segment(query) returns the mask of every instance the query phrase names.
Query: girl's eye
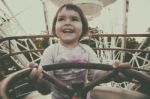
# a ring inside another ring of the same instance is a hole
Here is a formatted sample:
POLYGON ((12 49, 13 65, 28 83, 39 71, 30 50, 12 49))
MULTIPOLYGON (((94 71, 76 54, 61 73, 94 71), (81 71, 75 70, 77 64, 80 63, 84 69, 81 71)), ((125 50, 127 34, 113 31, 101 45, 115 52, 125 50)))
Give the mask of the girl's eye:
POLYGON ((79 21, 79 19, 77 18, 72 18, 72 21, 79 21))
POLYGON ((63 21, 65 19, 61 17, 56 20, 58 21, 63 21))

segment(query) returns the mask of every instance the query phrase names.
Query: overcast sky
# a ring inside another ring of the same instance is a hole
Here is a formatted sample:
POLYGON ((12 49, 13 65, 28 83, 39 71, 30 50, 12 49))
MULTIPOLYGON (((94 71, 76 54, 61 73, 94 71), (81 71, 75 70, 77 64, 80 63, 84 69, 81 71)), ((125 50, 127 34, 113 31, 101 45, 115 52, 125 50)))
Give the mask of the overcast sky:
MULTIPOLYGON (((39 34, 43 31, 45 31, 45 22, 43 12, 43 8, 41 0, 5 0, 5 1, 8 5, 12 11, 17 17, 17 18, 23 27, 26 31, 27 32, 31 34, 39 34)), ((150 12, 149 14, 150 8, 150 0, 129 0, 129 4, 128 23, 128 33, 144 33, 150 25, 150 12)), ((105 8, 103 8, 100 15, 92 20, 93 21, 89 21, 90 26, 93 27, 98 26, 102 29, 103 29, 107 32, 122 32, 122 27, 123 6, 122 1, 124 0, 117 0, 117 2, 105 8)), ((49 25, 51 25, 51 22, 58 7, 57 7, 53 4, 50 2, 46 5, 48 5, 49 13, 49 25)), ((1 2, 0 4, 0 8, 8 12, 1 2)))

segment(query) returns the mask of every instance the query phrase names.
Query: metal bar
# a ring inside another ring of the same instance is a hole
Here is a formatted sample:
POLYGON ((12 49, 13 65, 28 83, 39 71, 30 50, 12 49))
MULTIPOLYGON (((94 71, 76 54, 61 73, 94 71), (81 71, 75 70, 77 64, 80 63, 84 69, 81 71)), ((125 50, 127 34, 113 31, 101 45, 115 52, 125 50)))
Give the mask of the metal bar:
MULTIPOLYGON (((87 37, 150 37, 150 34, 146 34, 148 33, 144 34, 125 34, 127 35, 123 34, 97 34, 87 35, 87 37)), ((7 40, 18 39, 22 39, 33 38, 37 38, 50 37, 54 37, 54 35, 34 35, 32 36, 16 36, 8 37, 0 39, 0 43, 7 40)))
POLYGON ((93 34, 89 36, 96 37, 150 37, 150 34, 146 33, 147 34, 93 34))
POLYGON ((33 52, 41 52, 45 50, 43 49, 35 49, 37 50, 33 49, 35 50, 26 50, 18 52, 7 54, 4 55, 0 57, 0 59, 1 59, 12 56, 20 54, 23 54, 33 52))
POLYGON ((116 48, 92 48, 95 50, 111 50, 124 51, 137 52, 143 52, 150 53, 150 50, 145 50, 133 49, 128 49, 116 48))
POLYGON ((8 40, 9 49, 9 53, 10 55, 12 51, 11 50, 11 42, 12 41, 8 40))
POLYGON ((11 8, 9 8, 9 7, 5 1, 6 0, 1 0, 4 5, 10 13, 15 20, 18 25, 23 31, 25 33, 26 33, 25 29, 24 29, 15 16, 11 10, 11 8))
POLYGON ((46 6, 46 2, 43 0, 41 0, 42 2, 44 15, 45 23, 46 31, 49 35, 50 34, 49 30, 51 29, 49 29, 48 20, 48 15, 46 6))

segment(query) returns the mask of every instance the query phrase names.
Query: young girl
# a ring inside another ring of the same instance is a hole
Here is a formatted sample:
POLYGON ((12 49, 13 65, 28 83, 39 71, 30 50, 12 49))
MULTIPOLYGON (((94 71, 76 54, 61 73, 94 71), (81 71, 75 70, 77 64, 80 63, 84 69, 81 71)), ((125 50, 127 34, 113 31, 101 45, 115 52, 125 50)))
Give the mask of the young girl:
MULTIPOLYGON (((88 32, 88 24, 87 20, 84 15, 82 11, 78 6, 71 4, 66 4, 61 7, 58 10, 54 19, 52 27, 52 31, 55 36, 58 37, 59 41, 58 43, 51 45, 47 48, 45 50, 41 58, 40 66, 49 65, 49 64, 66 63, 66 62, 73 63, 99 63, 99 60, 96 55, 94 51, 88 45, 82 44, 79 42, 82 37, 88 32)), ((60 69, 62 70, 58 70, 49 72, 50 75, 54 75, 55 76, 59 79, 67 84, 71 84, 72 81, 85 81, 86 79, 86 70, 84 69, 64 69, 66 70, 60 69)), ((52 99, 69 99, 69 97, 60 89, 56 86, 52 85, 52 99)), ((32 67, 34 66, 29 66, 32 67)))

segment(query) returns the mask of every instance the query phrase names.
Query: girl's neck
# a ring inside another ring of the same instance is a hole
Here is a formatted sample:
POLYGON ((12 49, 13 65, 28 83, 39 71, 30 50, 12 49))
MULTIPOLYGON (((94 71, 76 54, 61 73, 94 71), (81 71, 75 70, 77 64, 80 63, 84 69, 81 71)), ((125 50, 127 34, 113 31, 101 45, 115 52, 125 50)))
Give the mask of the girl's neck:
POLYGON ((71 49, 76 47, 77 45, 78 47, 79 42, 70 43, 72 42, 65 43, 60 41, 60 44, 66 48, 67 48, 71 49))

